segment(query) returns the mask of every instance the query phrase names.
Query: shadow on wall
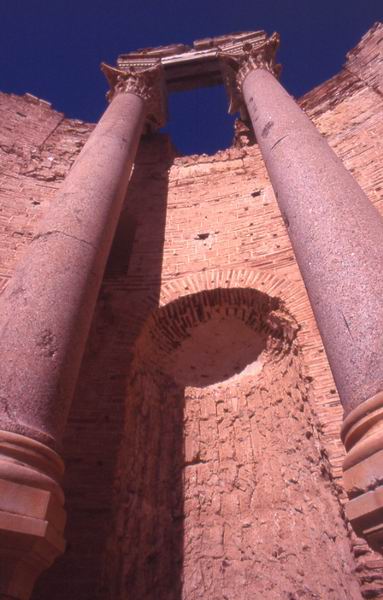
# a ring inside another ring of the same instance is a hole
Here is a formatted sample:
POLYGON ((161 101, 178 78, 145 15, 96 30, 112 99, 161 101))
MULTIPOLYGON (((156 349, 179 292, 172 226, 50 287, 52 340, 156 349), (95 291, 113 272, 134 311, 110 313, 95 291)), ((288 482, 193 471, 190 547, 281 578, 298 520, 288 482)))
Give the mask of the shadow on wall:
POLYGON ((168 168, 173 159, 173 152, 167 136, 158 135, 142 138, 125 204, 118 226, 95 312, 64 442, 64 455, 66 470, 64 485, 68 518, 66 531, 67 551, 40 579, 33 595, 33 600, 64 599, 82 600, 105 596, 105 590, 100 589, 100 580, 104 562, 105 545, 111 526, 113 507, 115 466, 124 423, 126 385, 134 342, 147 316, 158 304, 163 251, 168 182, 168 168), (145 254, 134 250, 144 242, 148 248, 145 254))
MULTIPOLYGON (((185 432, 190 426, 199 428, 198 420, 189 419, 185 401, 190 395, 190 386, 202 389, 223 382, 232 383, 244 376, 253 378, 260 372, 265 354, 278 356, 283 346, 290 347, 295 331, 279 309, 279 301, 255 290, 216 290, 185 297, 154 312, 137 344, 136 355, 127 393, 127 414, 117 473, 117 485, 119 493, 115 528, 109 540, 107 599, 128 598, 135 600, 181 600, 193 577, 189 572, 185 583, 185 572, 198 566, 200 557, 190 555, 190 548, 196 543, 194 538, 209 533, 209 523, 203 528, 199 522, 193 527, 193 511, 190 506, 195 500, 195 485, 188 481, 186 467, 209 462, 206 456, 202 459, 198 441, 192 434, 185 446, 185 432)), ((204 590, 196 583, 200 593, 204 590)))
POLYGON ((212 598, 323 598, 337 600, 360 600, 360 590, 352 574, 353 566, 344 522, 332 490, 309 405, 307 383, 296 342, 297 325, 278 299, 248 287, 205 291, 180 298, 155 311, 149 318, 138 341, 127 392, 127 408, 123 439, 117 469, 115 522, 109 538, 104 598, 111 600, 192 600, 212 598))
POLYGON ((208 322, 199 324, 194 327, 191 337, 187 338, 178 349, 174 352, 172 362, 167 368, 168 372, 173 378, 176 383, 182 386, 205 387, 245 374, 255 376, 262 369, 262 362, 260 356, 266 345, 265 336, 258 334, 236 317, 230 317, 217 313, 208 322))

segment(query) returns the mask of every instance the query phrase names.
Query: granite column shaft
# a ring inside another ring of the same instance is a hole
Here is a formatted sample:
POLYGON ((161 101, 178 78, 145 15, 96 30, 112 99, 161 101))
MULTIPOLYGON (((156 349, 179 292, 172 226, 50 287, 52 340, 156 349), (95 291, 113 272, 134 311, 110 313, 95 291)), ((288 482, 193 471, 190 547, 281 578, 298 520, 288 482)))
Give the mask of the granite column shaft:
POLYGON ((29 598, 35 579, 64 549, 63 533, 65 518, 60 480, 64 465, 58 454, 102 277, 126 192, 134 159, 147 114, 147 102, 141 93, 121 89, 114 98, 89 138, 49 209, 45 218, 0 299, 0 365, 1 370, 0 423, 0 597, 29 598))
POLYGON ((76 161, 42 224, 39 233, 35 236, 1 298, 0 337, 0 354, 2 378, 2 399, 5 409, 0 417, 0 428, 28 436, 54 448, 60 445, 83 351, 104 269, 126 191, 132 166, 145 115, 144 100, 132 94, 118 94, 107 109, 76 161))
POLYGON ((377 506, 382 507, 379 484, 383 479, 383 254, 383 220, 378 212, 322 136, 269 70, 265 68, 253 68, 244 76, 242 87, 243 95, 254 130, 306 287, 346 416, 342 435, 349 453, 344 464, 344 481, 351 500, 348 506, 348 514, 356 530, 367 538, 371 545, 381 547, 383 536, 383 519, 377 516, 377 506))

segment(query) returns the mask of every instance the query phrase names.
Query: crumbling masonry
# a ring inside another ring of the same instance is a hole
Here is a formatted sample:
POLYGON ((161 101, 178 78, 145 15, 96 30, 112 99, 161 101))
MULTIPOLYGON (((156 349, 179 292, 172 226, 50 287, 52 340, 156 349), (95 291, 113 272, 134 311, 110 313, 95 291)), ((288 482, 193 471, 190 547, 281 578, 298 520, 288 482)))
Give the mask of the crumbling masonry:
POLYGON ((383 598, 383 486, 383 285, 382 154, 383 26, 377 23, 348 55, 345 69, 295 103, 278 81, 279 68, 274 59, 279 36, 250 32, 138 52, 120 56, 116 67, 102 66, 110 85, 109 106, 96 126, 65 118, 46 103, 31 96, 0 95, 0 179, 0 372, 0 599, 108 600, 337 599, 383 598), (167 136, 157 132, 167 119, 166 98, 170 92, 224 83, 231 113, 238 113, 233 147, 210 156, 179 157, 167 136))

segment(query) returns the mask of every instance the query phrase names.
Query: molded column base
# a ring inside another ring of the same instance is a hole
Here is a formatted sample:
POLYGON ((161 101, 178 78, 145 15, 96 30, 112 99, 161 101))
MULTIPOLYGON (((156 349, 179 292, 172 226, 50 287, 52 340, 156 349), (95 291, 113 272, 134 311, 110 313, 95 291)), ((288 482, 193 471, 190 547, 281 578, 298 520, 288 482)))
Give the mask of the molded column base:
POLYGON ((63 534, 66 518, 63 506, 64 499, 62 490, 59 484, 64 469, 62 460, 54 451, 40 443, 21 435, 0 431, 0 598, 11 598, 17 600, 29 600, 34 584, 39 575, 64 551, 65 545, 63 534))
POLYGON ((370 547, 379 552, 383 553, 383 393, 379 393, 361 404, 348 415, 343 424, 341 436, 348 453, 343 464, 343 481, 350 500, 346 508, 346 514, 355 532, 366 540, 370 547))

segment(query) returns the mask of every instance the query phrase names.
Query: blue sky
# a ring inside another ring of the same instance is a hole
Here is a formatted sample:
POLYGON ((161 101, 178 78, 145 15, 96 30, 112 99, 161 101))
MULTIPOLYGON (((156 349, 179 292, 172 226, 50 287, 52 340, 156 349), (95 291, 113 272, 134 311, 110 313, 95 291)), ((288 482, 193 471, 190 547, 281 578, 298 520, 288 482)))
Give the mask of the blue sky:
MULTIPOLYGON (((282 37, 278 60, 283 64, 282 82, 291 94, 299 96, 340 70, 346 54, 374 22, 383 18, 383 0, 261 0, 169 0, 3 0, 0 10, 1 24, 0 55, 0 91, 22 94, 28 92, 52 102, 53 107, 71 117, 95 122, 105 108, 106 83, 99 69, 101 60, 113 64, 118 54, 144 47, 180 42, 189 43, 196 39, 237 31, 264 29, 268 32, 278 31, 282 37)), ((210 152, 231 145, 232 123, 227 114, 227 104, 224 89, 216 88, 172 95, 169 99, 169 130, 176 145, 183 153, 210 152)))

